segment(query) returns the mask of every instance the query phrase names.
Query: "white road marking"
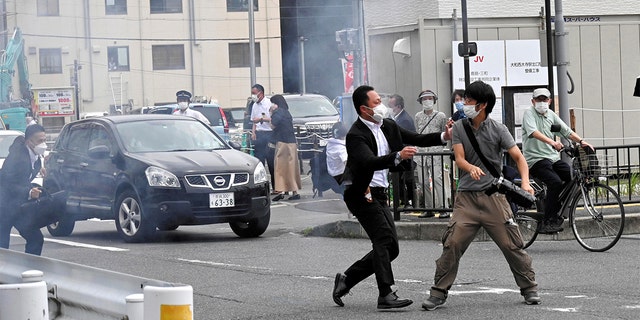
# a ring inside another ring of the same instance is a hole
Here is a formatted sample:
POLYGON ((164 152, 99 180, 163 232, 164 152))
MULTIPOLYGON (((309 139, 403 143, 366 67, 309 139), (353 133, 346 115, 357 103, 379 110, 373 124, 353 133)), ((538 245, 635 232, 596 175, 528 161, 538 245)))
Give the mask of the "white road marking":
MULTIPOLYGON (((44 241, 49 242, 57 243, 70 246, 77 247, 81 247, 85 248, 102 250, 109 251, 118 252, 129 251, 129 249, 119 248, 116 247, 100 246, 95 245, 76 242, 64 240, 45 238, 44 237, 44 241)), ((19 235, 15 234, 11 234, 11 236, 17 237, 21 237, 19 235)))
POLYGON ((626 306, 623 308, 630 309, 640 309, 640 305, 634 305, 630 306, 626 306))
POLYGON ((513 292, 520 293, 520 291, 519 290, 496 288, 480 287, 476 290, 468 290, 464 291, 450 290, 449 293, 451 295, 473 294, 483 293, 487 293, 502 294, 508 292, 513 292))
POLYGON ((548 310, 561 312, 565 312, 574 313, 579 311, 575 308, 548 308, 548 310))
POLYGON ((584 295, 577 295, 573 296, 565 296, 565 298, 571 299, 584 298, 588 298, 588 296, 584 295))
POLYGON ((227 267, 240 268, 250 269, 261 270, 270 271, 273 269, 268 268, 252 266, 249 266, 234 264, 225 263, 210 261, 195 260, 189 259, 178 258, 177 260, 190 263, 202 264, 206 265, 217 266, 227 267))

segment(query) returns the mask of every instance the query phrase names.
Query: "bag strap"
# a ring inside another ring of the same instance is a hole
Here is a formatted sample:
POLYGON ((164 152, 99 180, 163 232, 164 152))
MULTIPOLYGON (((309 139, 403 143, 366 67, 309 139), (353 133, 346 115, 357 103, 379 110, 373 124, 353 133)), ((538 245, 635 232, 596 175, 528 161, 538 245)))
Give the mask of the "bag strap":
POLYGON ((438 115, 439 111, 435 111, 434 114, 429 120, 423 127, 420 131, 419 133, 422 134, 425 129, 427 128, 431 121, 435 119, 434 118, 438 115))
POLYGON ((471 143, 473 148, 480 159, 484 165, 495 178, 499 178, 502 176, 498 172, 496 168, 492 165, 480 150, 479 145, 475 136, 472 131, 472 129, 469 122, 470 122, 468 118, 466 118, 462 120, 463 122, 463 126, 468 137, 471 143))

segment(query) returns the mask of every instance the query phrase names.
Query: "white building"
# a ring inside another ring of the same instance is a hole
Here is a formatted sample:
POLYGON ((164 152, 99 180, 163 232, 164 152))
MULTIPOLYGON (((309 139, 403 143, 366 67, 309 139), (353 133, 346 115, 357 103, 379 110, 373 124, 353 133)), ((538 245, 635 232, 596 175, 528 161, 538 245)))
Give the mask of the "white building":
MULTIPOLYGON (((632 0, 599 1, 593 0, 563 0, 563 6, 568 42, 569 73, 573 81, 573 93, 569 95, 569 107, 574 109, 576 118, 576 129, 581 136, 596 145, 615 145, 640 143, 640 98, 633 97, 635 79, 640 73, 640 2, 632 0)), ((421 89, 429 88, 437 92, 441 99, 437 105, 443 112, 451 114, 450 96, 455 82, 455 59, 462 59, 451 49, 454 41, 462 41, 462 28, 460 0, 411 0, 390 2, 381 0, 364 0, 369 82, 381 92, 397 92, 406 98, 408 111, 414 115, 419 109, 418 103, 412 103, 421 89), (393 44, 401 38, 409 38, 409 55, 402 55, 392 52, 393 44)), ((504 48, 508 47, 508 42, 516 40, 538 40, 544 23, 543 12, 544 1, 515 2, 511 0, 481 1, 467 0, 469 41, 485 42, 492 41, 505 42, 504 48)), ((540 57, 540 52, 533 49, 531 56, 540 57)), ((490 56, 496 52, 483 52, 478 55, 490 56)), ((512 87, 506 86, 505 90, 519 90, 518 86, 512 87)), ((547 85, 546 80, 529 85, 547 85)), ((559 80, 570 81, 565 75, 559 80)), ((555 16, 553 0, 551 14, 555 16)), ((499 54, 510 54, 505 50, 499 54)))
MULTIPOLYGON (((78 63, 80 113, 104 111, 122 105, 135 108, 176 101, 175 92, 184 88, 196 95, 215 99, 223 106, 244 106, 250 93, 249 42, 247 0, 93 0, 77 1, 55 0, 5 0, 8 34, 15 27, 21 28, 25 41, 25 51, 30 72, 29 80, 34 88, 71 86, 74 78, 74 61, 78 63)), ((256 63, 256 80, 269 92, 282 92, 282 66, 280 34, 279 1, 256 0, 255 15, 256 63)))

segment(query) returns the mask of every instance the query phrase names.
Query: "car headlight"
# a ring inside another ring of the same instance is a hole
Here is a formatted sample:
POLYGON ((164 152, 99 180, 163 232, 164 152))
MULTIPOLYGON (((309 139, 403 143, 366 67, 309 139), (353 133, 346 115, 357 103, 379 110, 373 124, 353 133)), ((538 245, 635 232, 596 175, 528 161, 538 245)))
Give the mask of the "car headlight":
POLYGON ((254 171, 254 183, 261 183, 266 182, 268 181, 267 174, 266 170, 262 162, 259 162, 254 171))
POLYGON ((145 171, 146 176, 149 186, 155 187, 159 187, 180 188, 180 183, 177 177, 172 173, 164 169, 152 166, 149 166, 145 171))

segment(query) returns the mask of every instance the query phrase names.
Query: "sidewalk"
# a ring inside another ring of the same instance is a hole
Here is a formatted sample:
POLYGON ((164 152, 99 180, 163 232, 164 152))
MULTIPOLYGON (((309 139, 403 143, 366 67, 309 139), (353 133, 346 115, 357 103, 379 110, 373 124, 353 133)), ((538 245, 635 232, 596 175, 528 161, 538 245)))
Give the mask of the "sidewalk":
MULTIPOLYGON (((348 217, 348 210, 341 196, 330 190, 323 192, 323 197, 314 196, 311 183, 311 177, 304 173, 302 180, 303 188, 300 192, 302 199, 292 204, 295 209, 309 212, 328 213, 332 215, 327 219, 320 219, 317 225, 313 226, 309 232, 305 231, 305 235, 310 236, 350 238, 368 238, 367 234, 361 227, 357 219, 348 217)), ((398 238, 405 240, 431 240, 440 241, 450 219, 440 219, 436 216, 432 218, 419 218, 420 212, 401 212, 399 221, 395 221, 398 238)), ((625 207, 625 227, 624 234, 640 234, 640 205, 628 203, 625 207)), ((565 221, 563 232, 553 235, 538 235, 539 240, 565 240, 574 239, 570 225, 565 221)), ((476 237, 475 241, 487 241, 491 238, 481 228, 476 237)))
MULTIPOLYGON (((295 205, 296 209, 314 212, 331 213, 337 215, 335 221, 321 224, 313 227, 306 235, 311 236, 349 238, 368 238, 366 233, 361 227, 357 219, 348 217, 346 205, 339 195, 331 191, 324 192, 322 198, 316 197, 310 192, 311 185, 300 192, 305 201, 295 205)), ((420 212, 402 212, 399 221, 395 221, 399 240, 431 240, 440 241, 450 219, 440 219, 436 216, 432 218, 419 218, 420 212)), ((625 206, 625 227, 624 234, 640 234, 640 206, 630 204, 625 206)), ((570 224, 564 222, 565 231, 554 235, 539 235, 538 240, 570 240, 574 239, 570 224)), ((491 238, 481 228, 476 237, 475 241, 487 241, 491 238)))

